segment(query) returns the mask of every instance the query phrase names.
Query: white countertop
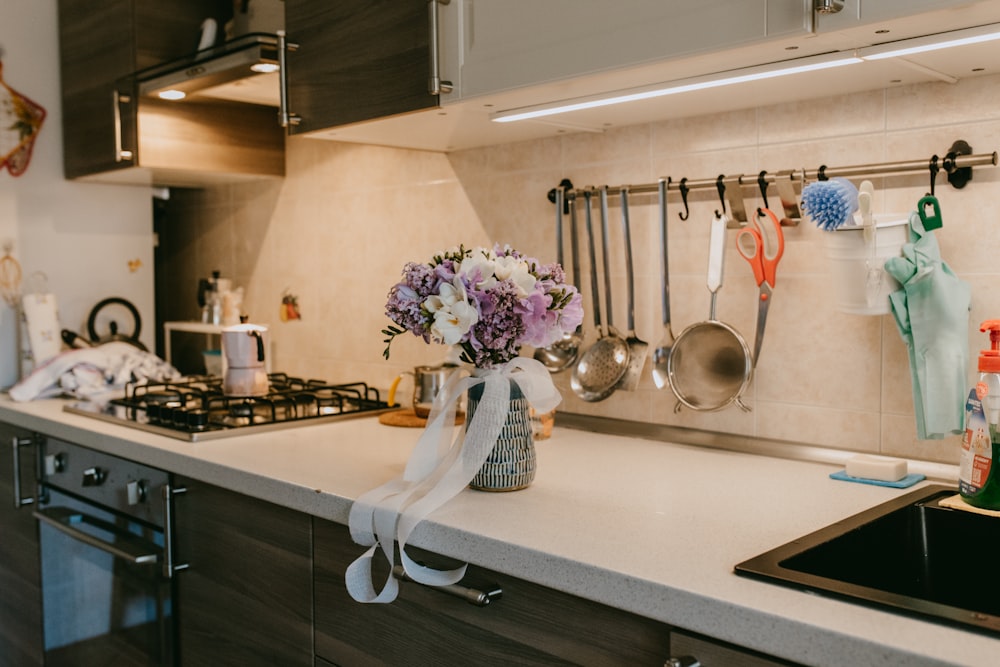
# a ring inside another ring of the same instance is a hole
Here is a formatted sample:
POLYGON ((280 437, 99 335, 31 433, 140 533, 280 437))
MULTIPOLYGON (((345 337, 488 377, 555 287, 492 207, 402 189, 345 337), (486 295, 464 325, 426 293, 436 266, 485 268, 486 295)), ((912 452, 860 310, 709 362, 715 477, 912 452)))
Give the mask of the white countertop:
MULTIPOLYGON (((837 466, 601 434, 558 426, 550 439, 538 442, 538 474, 531 488, 502 495, 465 490, 417 527, 409 543, 659 620, 678 627, 805 664, 861 667, 865 665, 994 665, 1000 654, 1000 639, 736 576, 733 565, 824 526, 909 491, 835 481, 827 477, 837 466)), ((421 430, 384 426, 371 417, 195 443, 190 443, 63 412, 60 400, 17 403, 0 396, 0 421, 129 458, 344 524, 354 497, 399 475, 421 430)))

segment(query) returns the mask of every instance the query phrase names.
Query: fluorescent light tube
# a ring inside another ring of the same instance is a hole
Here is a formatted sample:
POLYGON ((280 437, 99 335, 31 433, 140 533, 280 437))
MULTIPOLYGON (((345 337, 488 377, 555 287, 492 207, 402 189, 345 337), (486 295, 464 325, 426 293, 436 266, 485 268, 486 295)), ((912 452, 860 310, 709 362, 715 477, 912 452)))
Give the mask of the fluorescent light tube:
POLYGON ((493 122, 510 122, 548 116, 585 109, 594 108, 741 83, 842 66, 863 62, 852 52, 840 52, 773 63, 715 74, 678 80, 603 94, 497 112, 490 117, 493 122))
POLYGON ((986 42, 1000 39, 1000 24, 990 24, 982 26, 921 37, 902 40, 864 48, 858 50, 858 55, 865 60, 876 60, 897 57, 941 49, 986 42))

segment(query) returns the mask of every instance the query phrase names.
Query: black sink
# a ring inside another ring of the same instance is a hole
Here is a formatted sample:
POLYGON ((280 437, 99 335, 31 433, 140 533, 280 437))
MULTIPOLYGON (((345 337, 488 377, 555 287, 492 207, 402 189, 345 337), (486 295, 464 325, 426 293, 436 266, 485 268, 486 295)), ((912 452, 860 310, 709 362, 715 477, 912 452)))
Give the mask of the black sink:
POLYGON ((941 506, 938 501, 956 495, 956 488, 937 485, 925 487, 816 531, 737 565, 736 573, 953 624, 993 634, 1000 634, 1000 576, 995 571, 1000 558, 1000 519, 941 506))

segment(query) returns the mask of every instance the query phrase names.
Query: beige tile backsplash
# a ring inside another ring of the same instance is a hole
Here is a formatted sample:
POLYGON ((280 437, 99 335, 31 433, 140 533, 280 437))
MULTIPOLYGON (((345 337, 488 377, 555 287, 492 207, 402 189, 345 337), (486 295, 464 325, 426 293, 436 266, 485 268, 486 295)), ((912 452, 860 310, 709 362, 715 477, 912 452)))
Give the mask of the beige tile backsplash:
MULTIPOLYGON (((300 139, 288 141, 288 173, 284 182, 235 186, 185 194, 190 253, 176 265, 182 292, 215 267, 247 289, 246 308, 254 320, 272 325, 275 368, 295 374, 344 380, 365 379, 385 388, 402 369, 441 359, 444 350, 410 337, 399 337, 388 362, 381 357, 384 297, 408 260, 422 261, 449 245, 505 242, 547 261, 555 258, 554 210, 545 194, 564 177, 578 186, 654 181, 661 176, 703 178, 726 174, 928 158, 944 154, 955 139, 966 139, 978 154, 1000 149, 1000 109, 995 104, 1000 75, 951 85, 928 84, 584 133, 445 154, 300 139), (303 320, 281 323, 277 308, 285 290, 298 296, 303 320)), ((830 300, 833 280, 823 250, 823 233, 807 221, 786 231, 786 245, 756 376, 744 399, 754 408, 747 414, 733 407, 716 413, 675 412, 672 393, 654 388, 647 364, 637 392, 617 392, 604 402, 586 404, 571 392, 568 372, 554 376, 565 398, 559 410, 928 460, 957 463, 959 437, 929 442, 916 441, 907 354, 891 316, 861 316, 838 312, 830 300)), ((981 167, 965 190, 955 190, 940 175, 937 190, 946 224, 938 234, 945 259, 974 289, 969 335, 973 364, 984 337, 977 331, 980 320, 1000 316, 997 205, 1000 200, 1000 170, 981 167)), ((674 334, 708 316, 709 294, 705 284, 708 223, 719 202, 712 191, 691 194, 689 220, 681 221, 677 192, 670 197, 670 274, 674 334)), ((639 195, 630 204, 636 275, 638 335, 652 346, 661 340, 659 237, 655 196, 639 195)), ((717 315, 738 329, 752 347, 757 291, 749 269, 734 250, 731 233, 717 315)), ((875 178, 877 212, 910 211, 929 186, 924 176, 875 178)), ((612 197, 610 210, 614 319, 619 329, 626 330, 626 298, 619 204, 612 197)), ((582 209, 579 220, 588 341, 594 341, 582 209)), ((171 317, 195 318, 193 299, 187 299, 171 317)), ((758 205, 756 188, 745 188, 747 208, 758 205)))

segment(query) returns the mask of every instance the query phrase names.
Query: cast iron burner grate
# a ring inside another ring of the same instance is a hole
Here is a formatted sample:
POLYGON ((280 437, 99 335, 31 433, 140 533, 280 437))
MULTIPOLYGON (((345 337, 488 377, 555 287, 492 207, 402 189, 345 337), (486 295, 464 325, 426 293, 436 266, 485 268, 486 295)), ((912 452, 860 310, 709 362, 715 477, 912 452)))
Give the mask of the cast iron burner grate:
POLYGON ((323 422, 377 413, 390 409, 377 390, 363 382, 332 384, 322 380, 297 378, 281 373, 268 374, 269 392, 262 396, 233 396, 222 393, 222 378, 211 376, 192 376, 176 381, 139 384, 129 383, 122 398, 113 399, 105 405, 84 402, 67 405, 64 410, 185 440, 194 441, 323 422))

